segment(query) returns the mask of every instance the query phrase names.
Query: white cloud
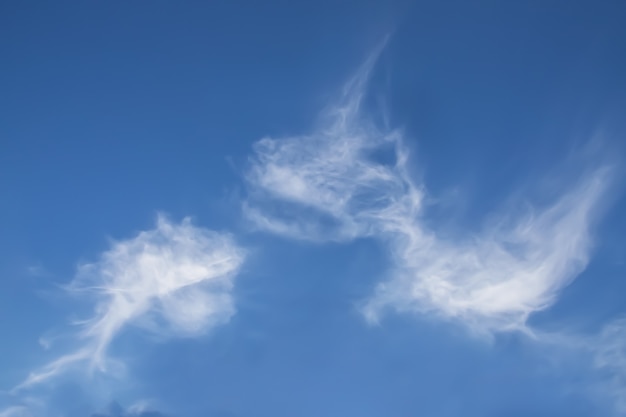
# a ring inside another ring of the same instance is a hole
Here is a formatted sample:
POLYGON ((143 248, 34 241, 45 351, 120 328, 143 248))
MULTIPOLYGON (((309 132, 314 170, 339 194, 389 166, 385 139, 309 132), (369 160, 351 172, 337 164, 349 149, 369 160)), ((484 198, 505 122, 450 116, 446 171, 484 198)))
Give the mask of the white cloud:
POLYGON ((380 131, 361 109, 368 78, 376 58, 375 54, 348 84, 338 102, 325 111, 320 125, 309 135, 276 139, 264 138, 255 145, 247 180, 250 186, 250 198, 244 205, 244 213, 256 228, 294 238, 316 241, 347 241, 361 237, 375 237, 386 243, 392 258, 391 275, 379 285, 371 298, 362 307, 367 320, 375 322, 385 310, 426 313, 452 320, 459 320, 478 332, 486 333, 509 330, 525 330, 528 316, 553 304, 561 289, 586 267, 592 245, 590 229, 598 205, 610 179, 610 168, 602 167, 590 171, 549 204, 515 214, 503 213, 497 223, 480 234, 451 239, 443 237, 428 221, 424 203, 427 188, 408 174, 409 155, 401 131, 380 131))
POLYGON ((84 363, 89 370, 109 371, 114 363, 108 356, 109 346, 118 334, 132 324, 164 336, 198 336, 217 325, 227 322, 235 311, 232 295, 233 280, 244 259, 244 253, 228 235, 216 233, 193 225, 189 219, 185 219, 178 225, 159 215, 155 229, 141 232, 133 238, 116 242, 93 263, 81 265, 75 279, 68 287, 70 291, 95 299, 95 309, 92 317, 77 324, 76 348, 29 375, 16 391, 42 382, 58 375, 73 366, 84 363))

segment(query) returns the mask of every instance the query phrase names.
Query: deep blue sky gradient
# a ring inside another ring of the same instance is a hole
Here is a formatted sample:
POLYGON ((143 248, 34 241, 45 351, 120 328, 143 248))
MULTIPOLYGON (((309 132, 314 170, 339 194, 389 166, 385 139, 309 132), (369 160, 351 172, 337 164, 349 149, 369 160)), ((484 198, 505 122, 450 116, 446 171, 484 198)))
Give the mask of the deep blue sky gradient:
MULTIPOLYGON (((374 416, 609 416, 613 405, 586 394, 600 377, 575 366, 576 357, 557 360, 521 335, 504 335, 488 343, 468 335, 461 326, 418 317, 390 316, 379 326, 367 326, 354 304, 368 295, 385 270, 386 254, 375 241, 321 245, 294 242, 248 231, 238 210, 247 190, 242 178, 253 143, 263 137, 305 133, 314 126, 319 113, 384 36, 391 36, 372 77, 368 106, 379 111, 381 123, 403 128, 413 151, 415 175, 423 177, 443 208, 435 220, 451 233, 479 230, 489 212, 505 203, 510 196, 555 171, 568 173, 567 159, 596 136, 604 153, 618 160, 623 151, 626 121, 626 3, 619 1, 438 2, 326 1, 316 2, 160 1, 4 2, 0 7, 0 328, 0 387, 9 390, 31 370, 54 356, 37 345, 39 336, 62 331, 68 320, 90 312, 89 303, 67 297, 58 287, 71 279, 78 262, 95 259, 108 245, 108 238, 123 239, 152 226, 158 210, 177 220, 189 215, 201 226, 235 233, 239 241, 253 251, 234 289, 239 313, 205 338, 156 341, 133 332, 123 333, 111 350, 130 357, 130 377, 110 399, 92 395, 82 382, 63 381, 46 397, 52 409, 70 417, 90 415, 114 400, 130 405, 136 398, 155 398, 165 414, 184 417, 374 416)), ((589 333, 626 310, 626 204, 617 181, 597 232, 596 247, 590 267, 564 290, 555 306, 530 320, 548 329, 567 325, 589 333)))

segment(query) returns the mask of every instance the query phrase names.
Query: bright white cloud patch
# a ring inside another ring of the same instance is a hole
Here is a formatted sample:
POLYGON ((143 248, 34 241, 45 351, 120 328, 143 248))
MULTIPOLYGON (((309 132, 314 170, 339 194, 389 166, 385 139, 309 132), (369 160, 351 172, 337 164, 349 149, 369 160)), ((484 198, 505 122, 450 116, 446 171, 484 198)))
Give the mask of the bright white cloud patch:
POLYGON ((109 250, 103 253, 96 262, 80 266, 76 277, 69 287, 71 291, 94 297, 96 302, 94 316, 78 324, 80 331, 76 334, 77 346, 75 350, 62 356, 29 376, 18 388, 23 388, 42 382, 79 363, 88 364, 90 369, 105 371, 111 362, 107 356, 108 348, 116 336, 128 325, 133 324, 162 335, 196 336, 202 334, 217 325, 228 321, 235 311, 232 295, 233 280, 244 259, 244 253, 229 236, 194 226, 187 218, 179 224, 172 223, 160 215, 155 229, 142 232, 132 239, 114 242, 109 250))
POLYGON ((586 267, 591 247, 590 228, 596 208, 609 181, 609 168, 599 168, 591 172, 548 205, 530 210, 517 216, 505 214, 499 225, 476 235, 453 239, 444 238, 427 223, 424 206, 425 186, 411 178, 407 171, 408 154, 400 131, 385 132, 379 129, 359 110, 369 74, 375 61, 375 55, 348 84, 338 104, 328 109, 319 127, 309 135, 276 139, 266 137, 256 144, 247 177, 251 191, 249 200, 244 206, 244 213, 257 228, 295 238, 318 241, 332 240, 345 241, 360 237, 376 237, 387 243, 393 262, 390 277, 380 284, 371 298, 362 307, 367 320, 376 321, 385 309, 433 314, 448 319, 457 319, 479 332, 525 330, 528 316, 551 305, 561 289, 586 267))

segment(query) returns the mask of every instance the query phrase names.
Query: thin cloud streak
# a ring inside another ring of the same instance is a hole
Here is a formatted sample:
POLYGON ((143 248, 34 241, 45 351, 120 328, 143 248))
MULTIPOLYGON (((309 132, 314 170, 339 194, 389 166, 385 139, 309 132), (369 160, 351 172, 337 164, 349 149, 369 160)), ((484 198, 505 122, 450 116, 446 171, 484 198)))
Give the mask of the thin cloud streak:
POLYGON ((15 388, 15 392, 49 380, 78 364, 85 364, 90 371, 110 371, 121 364, 108 357, 109 347, 115 338, 131 324, 161 336, 199 336, 220 324, 226 323, 236 311, 231 293, 234 277, 244 261, 245 252, 237 246, 229 235, 221 234, 195 226, 186 218, 179 224, 173 223, 163 216, 159 216, 155 229, 141 232, 131 239, 116 242, 93 263, 81 265, 75 279, 67 288, 71 292, 95 298, 95 309, 92 317, 77 324, 79 330, 75 335, 77 348, 61 356, 42 368, 31 373, 25 381, 15 388))
POLYGON ((557 331, 536 331, 537 338, 551 358, 561 361, 561 365, 570 369, 578 367, 587 371, 591 371, 589 383, 586 389, 586 394, 602 403, 608 402, 610 406, 609 415, 626 415, 626 316, 620 316, 601 326, 598 331, 585 333, 571 329, 562 328, 557 331), (575 358, 573 364, 570 358, 575 358))
POLYGON ((28 417, 32 416, 25 407, 21 406, 12 406, 0 411, 0 417, 28 417))
POLYGON ((501 213, 499 223, 479 234, 455 239, 445 238, 427 223, 425 206, 426 186, 409 176, 409 154, 401 131, 381 131, 361 110, 368 79, 380 50, 376 52, 348 83, 338 102, 323 113, 322 122, 308 135, 275 139, 265 138, 256 143, 246 178, 251 193, 243 207, 244 214, 255 228, 292 238, 314 241, 346 241, 366 237, 378 238, 387 245, 392 262, 389 276, 379 284, 371 298, 362 304, 362 312, 370 322, 377 322, 386 310, 434 315, 447 320, 460 321, 476 332, 486 334, 501 331, 518 330, 530 332, 526 323, 529 316, 552 305, 563 287, 570 283, 587 265, 592 247, 591 227, 611 177, 611 167, 600 166, 581 179, 547 205, 516 214, 501 213))
POLYGON ((626 415, 626 317, 622 317, 607 324, 603 329, 599 336, 589 343, 593 352, 593 363, 595 368, 600 372, 605 374, 607 378, 605 393, 612 397, 615 402, 616 411, 622 415, 626 415))

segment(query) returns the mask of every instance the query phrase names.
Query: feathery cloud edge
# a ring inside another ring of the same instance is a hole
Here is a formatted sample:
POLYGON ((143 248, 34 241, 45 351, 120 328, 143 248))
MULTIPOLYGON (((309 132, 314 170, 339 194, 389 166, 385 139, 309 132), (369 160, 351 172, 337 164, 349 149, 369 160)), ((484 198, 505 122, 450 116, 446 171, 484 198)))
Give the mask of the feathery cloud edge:
POLYGON ((216 326, 227 322, 236 310, 232 296, 233 281, 245 258, 245 251, 236 245, 232 237, 195 226, 186 218, 179 224, 172 223, 164 215, 159 215, 155 229, 140 232, 135 238, 114 242, 109 250, 105 251, 96 262, 80 265, 77 275, 67 288, 71 292, 84 294, 95 298, 95 309, 92 317, 77 324, 79 331, 75 334, 76 348, 30 374, 27 379, 15 388, 14 393, 56 377, 76 364, 87 364, 90 371, 96 370, 104 372, 119 363, 108 357, 108 350, 113 341, 128 325, 134 325, 162 336, 199 336, 216 326))
POLYGON ((591 228, 612 176, 612 166, 602 165, 591 170, 549 204, 517 215, 507 214, 497 225, 478 234, 454 240, 444 237, 429 225, 425 208, 426 186, 409 175, 409 155, 402 132, 398 130, 381 130, 362 110, 368 79, 384 44, 371 56, 357 73, 345 86, 339 99, 324 111, 320 124, 310 134, 276 139, 267 137, 256 142, 246 178, 250 190, 249 198, 243 205, 244 216, 258 229, 292 238, 319 242, 330 241, 346 241, 366 237, 376 238, 385 243, 391 258, 389 277, 380 282, 371 298, 362 303, 362 313, 369 322, 377 322, 386 310, 427 314, 462 323, 477 333, 484 334, 515 330, 532 333, 526 322, 532 313, 551 307, 562 289, 586 268, 592 248, 591 228), (380 154, 393 152, 393 162, 384 161, 380 154))

